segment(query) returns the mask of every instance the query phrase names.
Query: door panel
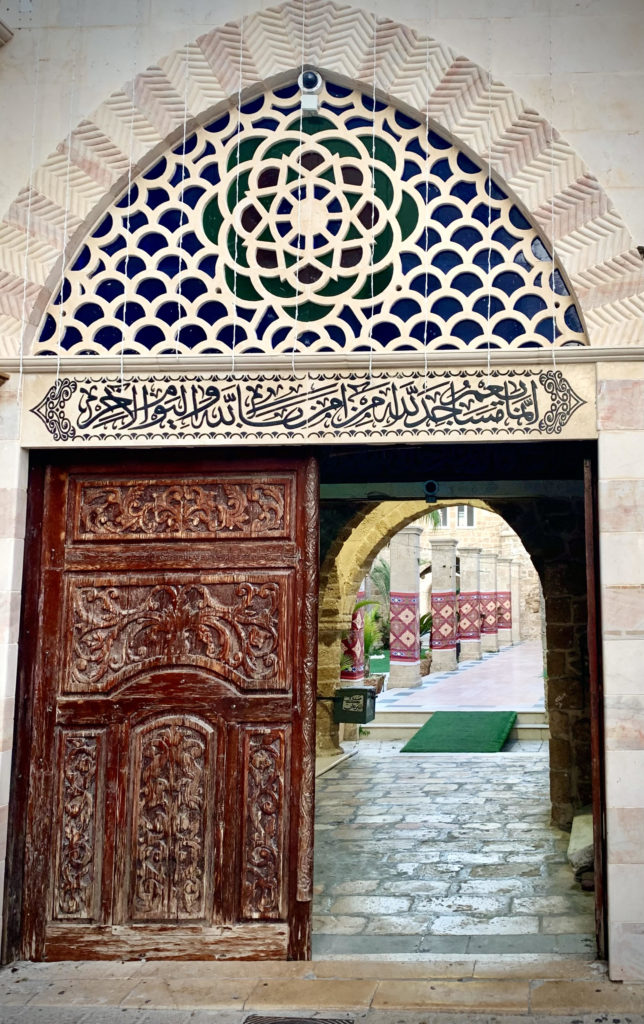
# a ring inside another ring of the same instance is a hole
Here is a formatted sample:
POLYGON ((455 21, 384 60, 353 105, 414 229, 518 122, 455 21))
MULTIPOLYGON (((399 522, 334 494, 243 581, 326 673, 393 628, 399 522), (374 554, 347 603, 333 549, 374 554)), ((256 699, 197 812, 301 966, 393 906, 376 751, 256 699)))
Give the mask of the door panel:
POLYGON ((33 723, 27 820, 23 955, 36 959, 139 956, 185 958, 308 957, 310 943, 317 568, 317 475, 315 463, 301 460, 208 464, 201 455, 178 466, 122 459, 116 469, 52 464, 46 470, 38 607, 37 648, 30 690, 33 723))

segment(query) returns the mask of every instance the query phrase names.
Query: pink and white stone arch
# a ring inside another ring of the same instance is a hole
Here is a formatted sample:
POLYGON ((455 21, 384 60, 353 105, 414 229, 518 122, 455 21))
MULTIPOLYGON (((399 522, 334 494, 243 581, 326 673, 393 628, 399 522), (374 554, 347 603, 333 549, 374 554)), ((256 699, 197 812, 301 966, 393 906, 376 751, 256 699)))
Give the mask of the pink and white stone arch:
POLYGON ((33 333, 59 277, 61 262, 131 175, 189 124, 232 101, 243 91, 273 84, 305 62, 341 80, 354 83, 424 117, 485 163, 489 153, 492 170, 521 203, 557 251, 583 313, 591 347, 636 347, 643 344, 644 265, 625 225, 599 183, 559 132, 515 93, 468 59, 403 25, 358 8, 325 0, 306 6, 305 0, 290 0, 286 4, 258 12, 215 29, 167 55, 108 97, 89 118, 83 119, 35 173, 10 206, 0 228, 0 357, 28 356, 33 333))

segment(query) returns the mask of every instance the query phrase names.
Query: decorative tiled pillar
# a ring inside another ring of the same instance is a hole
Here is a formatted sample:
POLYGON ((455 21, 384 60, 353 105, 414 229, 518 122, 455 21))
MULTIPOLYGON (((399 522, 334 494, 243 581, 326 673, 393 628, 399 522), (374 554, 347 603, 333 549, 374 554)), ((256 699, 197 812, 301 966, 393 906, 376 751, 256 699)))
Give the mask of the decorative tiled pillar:
MULTIPOLYGON (((364 654, 364 617, 366 608, 364 606, 354 610, 348 635, 342 640, 343 661, 351 660, 351 665, 342 669, 340 677, 343 683, 354 683, 359 685, 363 683, 365 675, 364 654)), ((356 596, 356 604, 362 603, 365 599, 364 582, 356 596)))
POLYGON ((432 658, 432 672, 453 671, 457 666, 457 658, 456 645, 457 641, 456 556, 457 541, 453 539, 432 540, 432 631, 431 636, 432 658))
POLYGON ((511 587, 511 558, 498 557, 497 562, 497 616, 498 642, 499 648, 508 647, 512 642, 512 610, 511 587))
POLYGON ((483 652, 498 652, 497 595, 497 554, 485 552, 481 554, 480 563, 480 575, 481 643, 483 652))
POLYGON ((512 645, 520 643, 521 638, 520 625, 520 616, 521 612, 520 603, 520 564, 516 561, 512 559, 511 566, 511 584, 510 588, 511 592, 512 619, 511 638, 512 645))
POLYGON ((411 524, 395 535, 390 544, 391 578, 390 605, 390 666, 389 687, 417 687, 420 682, 419 583, 419 550, 422 527, 411 524))
POLYGON ((460 562, 460 592, 458 596, 458 610, 459 614, 458 629, 458 635, 460 642, 459 661, 481 659, 480 571, 480 559, 481 549, 477 547, 459 547, 458 551, 460 562))

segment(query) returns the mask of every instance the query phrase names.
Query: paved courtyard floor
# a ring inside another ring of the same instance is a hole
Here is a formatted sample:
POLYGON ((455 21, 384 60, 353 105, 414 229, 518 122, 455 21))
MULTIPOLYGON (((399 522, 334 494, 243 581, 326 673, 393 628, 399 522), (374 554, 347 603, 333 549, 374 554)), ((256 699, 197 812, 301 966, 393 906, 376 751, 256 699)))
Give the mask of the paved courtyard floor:
POLYGON ((379 955, 383 957, 442 954, 594 954, 594 894, 581 891, 565 859, 569 835, 549 825, 547 744, 515 745, 515 751, 492 754, 399 754, 400 743, 373 743, 360 741, 355 755, 317 779, 315 849, 314 957, 379 955))

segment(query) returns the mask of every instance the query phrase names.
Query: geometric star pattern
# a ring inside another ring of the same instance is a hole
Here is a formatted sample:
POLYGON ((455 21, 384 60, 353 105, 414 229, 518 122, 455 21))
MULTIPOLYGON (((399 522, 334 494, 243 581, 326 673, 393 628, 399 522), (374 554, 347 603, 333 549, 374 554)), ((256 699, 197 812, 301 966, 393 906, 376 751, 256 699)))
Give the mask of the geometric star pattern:
POLYGON ((414 662, 420 660, 419 609, 419 593, 390 592, 390 660, 400 662, 414 662))

